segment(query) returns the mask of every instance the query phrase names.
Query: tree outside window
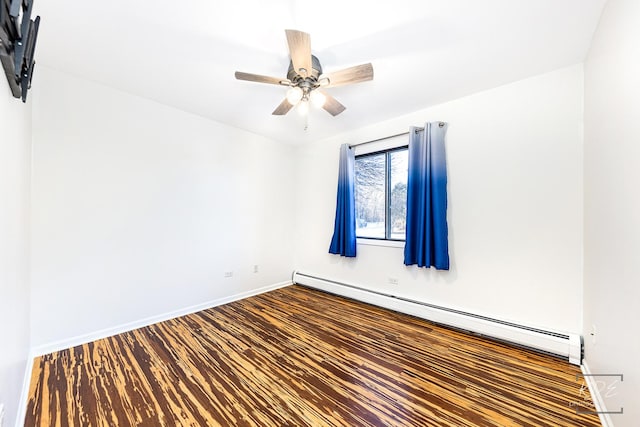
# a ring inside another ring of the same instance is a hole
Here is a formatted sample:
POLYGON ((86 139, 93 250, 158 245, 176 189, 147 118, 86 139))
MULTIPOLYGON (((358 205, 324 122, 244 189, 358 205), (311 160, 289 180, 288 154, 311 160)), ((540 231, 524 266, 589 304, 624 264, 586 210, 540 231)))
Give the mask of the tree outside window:
POLYGON ((362 238, 393 240, 405 240, 407 181, 408 149, 403 147, 385 151, 356 156, 355 169, 356 233, 357 237, 362 238))

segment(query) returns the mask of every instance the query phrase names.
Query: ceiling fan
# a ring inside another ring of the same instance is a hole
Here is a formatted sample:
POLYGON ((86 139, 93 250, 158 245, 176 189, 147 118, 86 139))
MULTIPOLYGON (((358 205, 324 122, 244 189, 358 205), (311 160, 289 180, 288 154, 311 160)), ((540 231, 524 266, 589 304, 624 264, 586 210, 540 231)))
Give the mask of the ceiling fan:
POLYGON ((330 95, 321 89, 368 81, 373 79, 373 68, 370 62, 324 75, 320 62, 317 57, 311 54, 310 34, 295 30, 285 30, 291 59, 286 78, 279 78, 235 71, 235 79, 255 82, 288 86, 286 97, 274 111, 272 115, 286 115, 296 104, 301 113, 305 114, 308 110, 310 101, 316 106, 321 107, 335 117, 347 108, 330 95))

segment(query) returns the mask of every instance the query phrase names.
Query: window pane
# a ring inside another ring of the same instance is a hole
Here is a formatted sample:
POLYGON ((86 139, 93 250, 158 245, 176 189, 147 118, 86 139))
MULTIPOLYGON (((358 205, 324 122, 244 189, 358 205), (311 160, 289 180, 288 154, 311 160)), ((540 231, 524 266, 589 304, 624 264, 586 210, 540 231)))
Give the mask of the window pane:
POLYGON ((405 240, 406 211, 407 189, 408 163, 408 149, 389 152, 391 165, 390 170, 390 209, 390 238, 393 239, 405 240))
POLYGON ((355 191, 356 213, 356 236, 385 239, 385 153, 378 154, 358 157, 355 162, 355 172, 356 180, 355 191))

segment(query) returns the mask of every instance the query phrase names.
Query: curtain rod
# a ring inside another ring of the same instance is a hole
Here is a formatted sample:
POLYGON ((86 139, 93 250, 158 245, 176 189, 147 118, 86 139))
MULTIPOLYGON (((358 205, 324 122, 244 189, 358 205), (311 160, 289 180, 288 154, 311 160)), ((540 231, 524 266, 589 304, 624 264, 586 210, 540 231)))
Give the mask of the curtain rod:
MULTIPOLYGON (((349 144, 349 147, 352 148, 361 145, 372 143, 389 139, 394 138, 399 136, 408 135, 410 134, 410 130, 406 132, 400 133, 393 135, 376 139, 368 141, 353 144, 349 144)), ((416 127, 415 130, 417 132, 425 129, 423 128, 425 127, 416 127)), ((445 123, 443 122, 439 122, 439 127, 443 127, 445 123)))

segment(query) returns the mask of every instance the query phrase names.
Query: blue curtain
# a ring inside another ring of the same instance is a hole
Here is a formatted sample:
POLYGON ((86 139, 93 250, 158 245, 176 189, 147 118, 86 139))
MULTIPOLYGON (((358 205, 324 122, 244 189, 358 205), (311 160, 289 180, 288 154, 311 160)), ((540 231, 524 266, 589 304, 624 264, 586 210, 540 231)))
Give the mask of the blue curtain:
POLYGON ((449 270, 448 237, 448 229, 446 217, 447 203, 447 180, 444 139, 447 127, 445 123, 435 122, 425 124, 424 130, 414 127, 410 128, 408 155, 407 209, 406 228, 406 239, 404 255, 404 264, 422 267, 429 267, 433 266, 437 269, 449 270))
POLYGON ((330 253, 348 257, 356 257, 356 233, 355 210, 355 159, 354 150, 351 149, 348 144, 342 144, 340 151, 340 158, 335 221, 334 232, 329 250, 330 253))

